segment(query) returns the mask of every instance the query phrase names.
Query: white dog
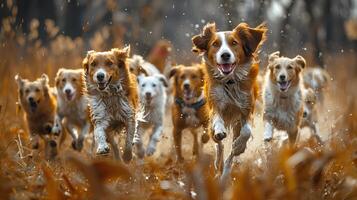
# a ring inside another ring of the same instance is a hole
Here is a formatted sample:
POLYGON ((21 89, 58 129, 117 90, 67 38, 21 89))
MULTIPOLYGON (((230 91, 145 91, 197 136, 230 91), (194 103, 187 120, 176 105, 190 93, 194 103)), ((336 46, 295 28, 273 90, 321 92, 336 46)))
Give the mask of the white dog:
POLYGON ((55 80, 57 92, 58 93, 57 98, 57 110, 55 120, 55 124, 52 130, 55 134, 59 134, 62 130, 62 124, 64 125, 65 129, 69 132, 73 139, 72 146, 75 149, 79 151, 82 149, 85 136, 89 133, 91 125, 89 118, 88 111, 88 103, 86 97, 82 94, 83 86, 83 69, 67 69, 61 68, 57 73, 55 80))
POLYGON ((144 112, 143 119, 138 121, 138 128, 137 133, 134 138, 134 144, 136 144, 137 150, 137 154, 140 158, 144 157, 145 151, 143 146, 141 137, 148 129, 152 128, 152 132, 149 143, 146 150, 146 155, 153 155, 156 150, 156 145, 159 140, 163 130, 163 120, 165 112, 166 94, 166 88, 168 85, 166 78, 160 74, 149 76, 144 76, 142 75, 138 76, 138 82, 140 105, 144 112))

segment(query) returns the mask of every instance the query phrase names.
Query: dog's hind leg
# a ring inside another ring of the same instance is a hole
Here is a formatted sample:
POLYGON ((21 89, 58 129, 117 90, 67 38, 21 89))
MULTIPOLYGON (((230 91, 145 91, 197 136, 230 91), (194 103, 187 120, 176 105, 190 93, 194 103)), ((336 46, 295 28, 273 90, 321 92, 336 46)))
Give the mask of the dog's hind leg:
POLYGON ((162 125, 161 124, 159 125, 154 125, 153 130, 153 134, 151 136, 150 141, 147 148, 146 153, 149 156, 153 155, 156 150, 156 148, 157 144, 160 139, 163 129, 162 125))

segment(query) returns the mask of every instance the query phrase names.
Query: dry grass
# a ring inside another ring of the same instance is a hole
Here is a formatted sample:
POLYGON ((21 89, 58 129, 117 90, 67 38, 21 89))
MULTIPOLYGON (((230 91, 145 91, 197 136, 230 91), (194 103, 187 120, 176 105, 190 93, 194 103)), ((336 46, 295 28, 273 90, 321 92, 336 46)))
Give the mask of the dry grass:
MULTIPOLYGON (((24 77, 32 79, 46 72, 52 80, 59 67, 79 67, 84 53, 84 45, 81 38, 73 40, 58 33, 58 29, 49 20, 47 24, 49 34, 52 38, 48 47, 44 47, 37 38, 38 22, 33 21, 31 33, 25 37, 13 31, 11 27, 12 18, 3 21, 3 28, 0 34, 0 71, 2 75, 0 84, 0 199, 239 199, 357 199, 357 131, 356 74, 350 73, 354 56, 347 54, 331 56, 330 72, 334 80, 331 83, 329 99, 325 106, 321 108, 321 112, 328 113, 327 120, 324 125, 326 143, 321 146, 310 140, 303 141, 295 148, 271 146, 259 146, 261 152, 248 158, 233 167, 232 182, 222 187, 216 178, 211 155, 205 155, 197 162, 190 160, 180 164, 175 163, 170 156, 164 156, 157 159, 146 159, 142 162, 135 160, 128 165, 117 163, 108 158, 92 158, 89 141, 81 154, 72 151, 68 145, 63 146, 59 157, 52 161, 43 160, 43 151, 34 151, 29 148, 28 134, 22 121, 22 114, 16 111, 16 85, 12 77, 18 72, 24 77), (325 112, 330 109, 334 112, 325 112)), ((90 47, 99 50, 106 47, 105 42, 109 30, 107 28, 98 32, 90 42, 90 47)))

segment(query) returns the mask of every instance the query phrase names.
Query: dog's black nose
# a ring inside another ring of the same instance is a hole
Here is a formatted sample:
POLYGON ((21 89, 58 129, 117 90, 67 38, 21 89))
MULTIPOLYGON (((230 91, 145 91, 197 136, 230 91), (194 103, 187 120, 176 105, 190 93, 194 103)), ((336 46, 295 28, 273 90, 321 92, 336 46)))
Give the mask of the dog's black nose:
POLYGON ((71 90, 70 89, 66 89, 65 92, 67 94, 71 94, 71 90))
POLYGON ((50 140, 49 143, 50 146, 54 148, 55 146, 56 148, 57 144, 54 140, 50 140))
POLYGON ((190 88, 190 84, 188 83, 184 83, 183 87, 184 85, 184 89, 189 89, 190 88))
POLYGON ((105 74, 100 72, 100 73, 97 74, 97 79, 100 83, 101 82, 104 80, 105 76, 105 74))
POLYGON ((305 110, 303 113, 303 117, 306 118, 307 116, 307 112, 305 110))
POLYGON ((279 76, 280 80, 285 81, 286 77, 285 75, 281 75, 279 76))
POLYGON ((34 102, 34 98, 33 97, 29 97, 28 100, 30 102, 34 102))
POLYGON ((230 53, 223 53, 221 56, 222 60, 225 61, 229 61, 230 57, 231 57, 230 53))
POLYGON ((147 98, 151 98, 151 93, 147 92, 145 93, 146 97, 147 98))

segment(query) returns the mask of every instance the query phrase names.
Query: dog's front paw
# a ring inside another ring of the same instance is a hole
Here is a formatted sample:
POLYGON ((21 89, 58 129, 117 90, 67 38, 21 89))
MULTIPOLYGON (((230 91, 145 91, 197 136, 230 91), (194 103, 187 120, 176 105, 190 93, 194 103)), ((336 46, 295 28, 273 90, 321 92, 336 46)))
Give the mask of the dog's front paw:
POLYGON ((270 142, 272 139, 272 137, 264 137, 264 142, 270 142))
POLYGON ((214 138, 216 141, 220 141, 224 139, 225 137, 226 139, 226 135, 227 136, 225 132, 219 132, 221 133, 216 133, 214 134, 214 138))
POLYGON ((54 126, 54 128, 53 126, 51 131, 54 135, 59 136, 61 132, 61 128, 57 125, 54 126))
POLYGON ((96 149, 96 154, 99 155, 105 155, 109 153, 110 149, 108 145, 108 144, 103 145, 105 144, 98 146, 97 151, 96 149))
POLYGON ((123 159, 125 163, 129 163, 131 161, 132 157, 132 149, 126 149, 124 150, 123 159))
POLYGON ((146 151, 146 155, 148 156, 152 156, 155 152, 156 150, 155 146, 149 146, 146 151))

